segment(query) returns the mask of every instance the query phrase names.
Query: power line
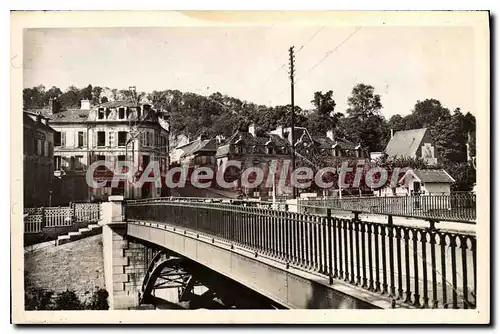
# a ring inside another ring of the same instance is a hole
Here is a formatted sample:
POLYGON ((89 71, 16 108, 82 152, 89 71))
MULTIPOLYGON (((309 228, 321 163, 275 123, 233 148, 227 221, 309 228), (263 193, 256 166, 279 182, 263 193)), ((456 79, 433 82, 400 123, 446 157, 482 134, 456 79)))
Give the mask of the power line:
MULTIPOLYGON (((304 43, 303 43, 299 49, 295 54, 297 54, 310 42, 316 37, 316 35, 324 29, 324 26, 322 26, 304 43)), ((285 62, 275 71, 271 74, 269 78, 262 84, 262 86, 266 85, 271 79, 287 65, 287 62, 285 62)))
POLYGON ((321 27, 299 48, 296 52, 296 56, 312 39, 314 39, 315 36, 324 29, 324 26, 321 27))
POLYGON ((307 75, 312 71, 330 56, 334 53, 344 44, 356 34, 362 27, 358 27, 346 38, 333 49, 329 51, 325 54, 325 57, 318 62, 307 71, 305 75, 301 76, 302 77, 297 80, 296 79, 296 83, 301 80, 301 79, 307 75))

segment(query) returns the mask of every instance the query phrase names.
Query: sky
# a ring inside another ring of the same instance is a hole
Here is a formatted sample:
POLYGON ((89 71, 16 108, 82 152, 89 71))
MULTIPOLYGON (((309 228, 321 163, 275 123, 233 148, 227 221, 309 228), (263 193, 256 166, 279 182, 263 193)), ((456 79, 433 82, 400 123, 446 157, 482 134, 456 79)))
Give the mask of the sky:
POLYGON ((388 118, 395 114, 408 115, 417 101, 432 97, 440 100, 444 106, 452 110, 458 107, 475 115, 474 52, 474 30, 468 27, 410 27, 257 26, 249 27, 114 28, 34 29, 25 30, 24 38, 23 77, 25 88, 42 84, 47 87, 56 86, 64 91, 70 84, 82 88, 89 84, 120 89, 136 86, 138 91, 146 91, 173 89, 207 95, 217 92, 256 103, 270 106, 290 104, 290 85, 288 73, 288 48, 295 46, 295 104, 305 109, 312 108, 311 101, 315 91, 333 91, 337 112, 346 112, 348 98, 354 86, 359 83, 370 84, 381 97, 383 107, 382 114, 388 118))

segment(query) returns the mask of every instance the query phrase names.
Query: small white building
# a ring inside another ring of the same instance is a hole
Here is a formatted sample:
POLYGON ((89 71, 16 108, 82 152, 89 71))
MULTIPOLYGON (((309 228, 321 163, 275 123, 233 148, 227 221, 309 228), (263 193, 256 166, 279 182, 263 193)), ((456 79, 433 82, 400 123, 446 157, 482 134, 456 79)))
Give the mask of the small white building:
POLYGON ((399 196, 422 195, 449 195, 451 192, 451 185, 456 181, 443 169, 409 169, 398 181, 397 187, 388 186, 374 192, 374 196, 399 196))

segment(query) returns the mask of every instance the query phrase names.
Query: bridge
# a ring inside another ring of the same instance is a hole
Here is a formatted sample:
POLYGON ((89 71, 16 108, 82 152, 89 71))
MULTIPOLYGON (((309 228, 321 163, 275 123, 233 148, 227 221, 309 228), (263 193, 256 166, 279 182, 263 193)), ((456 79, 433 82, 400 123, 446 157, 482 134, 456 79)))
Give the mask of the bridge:
POLYGON ((278 207, 270 203, 239 201, 217 201, 194 198, 168 198, 122 201, 120 197, 110 197, 110 201, 101 204, 100 223, 102 227, 105 280, 111 309, 125 309, 137 307, 142 304, 156 304, 163 290, 175 291, 178 303, 184 300, 206 301, 224 308, 350 308, 359 309, 382 308, 475 308, 477 283, 476 240, 474 233, 440 229, 434 218, 425 226, 394 223, 393 216, 387 215, 385 221, 365 221, 355 212, 351 218, 339 217, 331 208, 304 210, 295 210, 285 204, 278 207))

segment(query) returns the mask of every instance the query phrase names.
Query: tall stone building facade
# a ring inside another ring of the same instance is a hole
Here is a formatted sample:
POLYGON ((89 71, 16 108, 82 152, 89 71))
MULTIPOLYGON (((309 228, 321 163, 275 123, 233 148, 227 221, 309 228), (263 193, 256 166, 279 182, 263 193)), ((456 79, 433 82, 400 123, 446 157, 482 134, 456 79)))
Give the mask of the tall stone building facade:
POLYGON ((54 193, 56 201, 60 204, 65 204, 72 201, 97 201, 106 200, 109 195, 122 195, 126 198, 138 198, 166 196, 168 192, 166 187, 158 187, 152 182, 146 184, 142 187, 133 182, 121 181, 115 188, 111 183, 113 172, 102 166, 93 171, 93 180, 97 182, 105 181, 104 187, 91 187, 86 180, 88 170, 92 163, 101 160, 113 165, 118 161, 127 161, 134 165, 135 181, 150 161, 157 161, 159 166, 164 171, 168 165, 168 144, 169 132, 168 119, 164 114, 156 110, 149 104, 141 104, 134 101, 113 101, 91 106, 89 101, 83 100, 79 109, 60 110, 57 101, 52 101, 49 110, 44 111, 55 131, 54 138, 54 156, 53 160, 55 181, 54 193))
POLYGON ((23 144, 24 194, 23 199, 25 208, 51 205, 53 185, 53 154, 54 136, 55 130, 50 127, 47 118, 36 112, 23 112, 23 144))

